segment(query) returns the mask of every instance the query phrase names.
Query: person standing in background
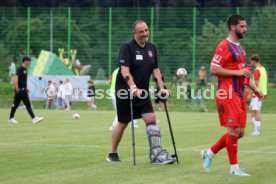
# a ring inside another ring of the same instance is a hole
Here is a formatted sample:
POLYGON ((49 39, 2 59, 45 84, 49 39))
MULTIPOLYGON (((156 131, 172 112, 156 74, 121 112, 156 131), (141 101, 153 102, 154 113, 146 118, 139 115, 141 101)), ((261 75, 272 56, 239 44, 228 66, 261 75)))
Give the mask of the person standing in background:
POLYGON ((95 96, 95 88, 93 80, 89 80, 87 81, 88 85, 88 89, 87 93, 88 103, 87 103, 89 111, 90 110, 94 110, 98 107, 94 104, 95 96))
POLYGON ((64 84, 64 88, 65 100, 64 106, 63 108, 67 110, 70 110, 71 108, 70 102, 70 98, 73 93, 73 89, 72 85, 69 80, 70 79, 66 79, 64 84))
MULTIPOLYGON (((267 94, 267 73, 265 68, 261 65, 260 61, 260 57, 256 54, 255 54, 251 56, 250 59, 251 64, 255 67, 254 74, 254 84, 260 89, 264 96, 264 100, 266 98, 267 94)), ((257 96, 253 94, 250 106, 251 106, 251 111, 252 119, 254 126, 254 130, 251 135, 254 136, 258 136, 260 135, 261 121, 261 115, 262 99, 259 99, 257 96)))
POLYGON ((16 66, 14 62, 15 61, 11 61, 11 63, 9 67, 9 74, 10 82, 14 88, 14 79, 16 75, 16 66))
POLYGON ((56 107, 56 109, 62 109, 64 107, 65 95, 65 91, 63 81, 59 81, 59 84, 57 92, 56 107))
POLYGON ((50 79, 48 82, 48 86, 45 90, 45 93, 50 95, 46 95, 47 99, 46 100, 45 109, 50 109, 54 108, 55 103, 54 102, 56 89, 53 82, 50 79))
POLYGON ((202 87, 206 86, 207 82, 207 76, 206 71, 204 66, 202 66, 198 73, 198 76, 200 87, 202 87))

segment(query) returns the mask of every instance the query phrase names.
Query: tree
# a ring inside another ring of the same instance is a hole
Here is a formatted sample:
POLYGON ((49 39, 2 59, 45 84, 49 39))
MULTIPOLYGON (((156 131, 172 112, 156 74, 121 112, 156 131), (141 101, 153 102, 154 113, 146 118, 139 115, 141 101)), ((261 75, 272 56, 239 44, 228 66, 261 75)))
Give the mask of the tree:
MULTIPOLYGON (((246 52, 248 57, 253 54, 259 54, 261 58, 262 64, 264 64, 269 72, 270 78, 274 78, 276 80, 275 72, 276 68, 275 62, 276 54, 273 49, 275 48, 276 44, 276 35, 274 34, 276 31, 276 26, 271 26, 276 24, 276 10, 275 6, 270 6, 272 7, 256 8, 251 14, 251 18, 247 19, 248 29, 245 39, 241 40, 241 42, 246 52)), ((205 65, 209 64, 216 46, 221 40, 227 36, 228 30, 225 23, 221 21, 218 25, 211 23, 207 18, 203 26, 201 35, 197 39, 197 44, 196 46, 198 55, 196 59, 198 63, 205 65)), ((246 14, 246 10, 243 10, 245 14, 246 14)))

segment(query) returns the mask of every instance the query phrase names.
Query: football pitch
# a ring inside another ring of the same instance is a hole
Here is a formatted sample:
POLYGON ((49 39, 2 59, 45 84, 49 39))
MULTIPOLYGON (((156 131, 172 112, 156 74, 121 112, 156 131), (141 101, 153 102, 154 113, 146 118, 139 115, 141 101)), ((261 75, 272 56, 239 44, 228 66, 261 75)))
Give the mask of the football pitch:
MULTIPOLYGON (((262 119, 263 124, 261 136, 257 137, 249 136, 253 127, 250 118, 248 118, 246 135, 239 143, 239 163, 241 168, 253 176, 247 177, 241 177, 231 176, 227 173, 229 169, 227 153, 224 149, 213 159, 212 170, 211 174, 205 174, 202 169, 202 162, 199 155, 200 150, 208 148, 213 143, 225 132, 224 128, 220 127, 216 113, 192 113, 170 112, 170 116, 175 138, 180 163, 172 165, 155 165, 149 164, 148 153, 148 143, 143 120, 138 120, 139 128, 135 130, 137 166, 133 166, 132 159, 131 129, 127 128, 119 148, 119 153, 122 163, 110 163, 105 160, 110 147, 111 135, 109 128, 116 112, 108 111, 91 111, 83 110, 75 111, 35 110, 36 115, 45 117, 41 124, 32 124, 29 116, 25 110, 18 110, 15 117, 20 124, 7 124, 9 109, 0 109, 0 184, 92 184, 96 183, 109 184, 149 183, 160 184, 178 183, 197 184, 205 183, 214 184, 228 183, 243 184, 273 184, 276 180, 275 170, 276 166, 276 133, 276 114, 263 114, 262 119), (76 112, 80 114, 80 120, 74 120, 70 117, 76 112)), ((159 125, 162 131, 162 144, 169 151, 173 150, 167 122, 165 112, 156 112, 157 119, 161 121, 159 125)))

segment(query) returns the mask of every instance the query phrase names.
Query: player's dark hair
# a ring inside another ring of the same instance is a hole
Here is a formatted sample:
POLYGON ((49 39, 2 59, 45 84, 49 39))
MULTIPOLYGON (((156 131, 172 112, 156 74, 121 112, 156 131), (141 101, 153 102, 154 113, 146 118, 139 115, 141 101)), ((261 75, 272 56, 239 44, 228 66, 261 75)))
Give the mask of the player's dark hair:
POLYGON ((132 27, 133 32, 135 32, 136 25, 140 23, 144 23, 147 24, 145 21, 141 20, 135 20, 137 21, 133 22, 132 27))
POLYGON ((253 54, 250 58, 250 60, 252 60, 256 62, 260 62, 260 58, 259 55, 255 54, 253 54))
POLYGON ((233 15, 228 16, 227 20, 227 24, 230 31, 231 29, 231 25, 235 25, 239 24, 240 21, 246 20, 246 18, 240 15, 235 14, 231 14, 233 15))
POLYGON ((24 56, 22 59, 23 64, 25 61, 31 61, 31 58, 28 56, 24 56))

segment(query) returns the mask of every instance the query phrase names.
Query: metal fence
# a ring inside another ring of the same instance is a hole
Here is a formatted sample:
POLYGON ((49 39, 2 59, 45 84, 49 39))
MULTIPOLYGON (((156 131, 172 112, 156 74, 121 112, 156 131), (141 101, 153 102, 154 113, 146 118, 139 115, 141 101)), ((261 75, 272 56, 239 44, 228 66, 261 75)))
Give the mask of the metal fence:
MULTIPOLYGON (((132 39, 131 26, 136 19, 142 19, 146 21, 150 29, 150 41, 157 45, 159 65, 164 76, 167 81, 171 81, 176 69, 180 67, 185 67, 188 71, 190 80, 194 82, 197 80, 197 72, 200 67, 204 66, 208 69, 215 47, 222 39, 226 38, 228 31, 226 25, 226 19, 229 14, 239 13, 247 18, 248 30, 247 37, 241 42, 249 58, 250 54, 259 53, 262 63, 267 69, 269 73, 269 81, 276 84, 276 64, 274 61, 276 54, 274 50, 276 41, 276 7, 250 8, 218 8, 143 8, 138 10, 134 8, 0 8, 0 23, 1 27, 0 34, 0 57, 2 64, 0 71, 2 80, 6 79, 8 69, 9 61, 14 60, 18 60, 17 65, 21 63, 19 59, 22 55, 30 55, 37 58, 41 50, 47 50, 59 54, 58 49, 64 48, 69 59, 71 54, 67 51, 73 49, 77 50, 77 57, 82 64, 92 64, 89 74, 94 79, 107 80, 112 72, 117 66, 117 59, 120 46, 128 40, 132 39)), ((214 79, 209 75, 210 82, 214 79)))

